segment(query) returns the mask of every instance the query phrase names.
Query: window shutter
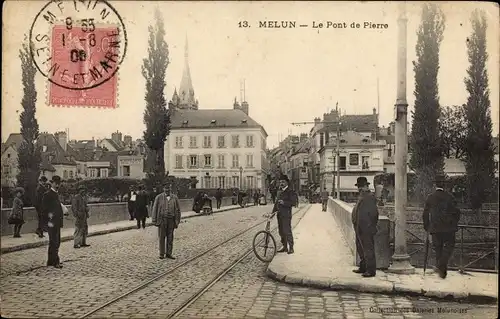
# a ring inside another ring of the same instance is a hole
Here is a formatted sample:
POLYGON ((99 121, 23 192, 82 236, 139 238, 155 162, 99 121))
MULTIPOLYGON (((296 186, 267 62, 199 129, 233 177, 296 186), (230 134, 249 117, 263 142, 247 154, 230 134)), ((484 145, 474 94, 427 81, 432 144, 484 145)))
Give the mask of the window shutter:
POLYGON ((204 159, 203 155, 198 155, 198 166, 199 168, 204 166, 204 159))
POLYGON ((190 157, 188 154, 186 157, 186 164, 187 166, 185 167, 190 168, 190 157))

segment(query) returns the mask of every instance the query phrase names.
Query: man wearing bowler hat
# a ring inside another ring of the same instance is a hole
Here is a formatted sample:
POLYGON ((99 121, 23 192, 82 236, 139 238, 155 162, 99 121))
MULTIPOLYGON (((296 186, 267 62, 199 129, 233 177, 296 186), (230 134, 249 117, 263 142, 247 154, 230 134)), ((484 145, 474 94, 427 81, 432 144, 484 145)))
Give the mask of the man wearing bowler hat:
POLYGON ((424 206, 423 217, 424 228, 426 232, 430 233, 432 237, 432 242, 436 255, 436 265, 439 276, 444 279, 447 275, 447 270, 448 262, 453 252, 455 244, 455 234, 458 230, 458 224, 460 217, 460 211, 457 207, 455 199, 450 193, 444 190, 445 180, 445 176, 439 175, 435 177, 435 191, 429 195, 424 206))
POLYGON ((358 186, 359 194, 358 200, 352 212, 352 222, 355 230, 356 238, 356 249, 360 259, 359 269, 353 270, 353 272, 362 274, 363 277, 374 277, 376 274, 376 262, 374 244, 374 237, 377 232, 377 225, 379 216, 376 197, 370 192, 369 187, 370 184, 365 177, 358 177, 355 186, 358 186))
POLYGON ((283 246, 278 252, 286 252, 289 254, 294 254, 293 244, 294 246, 293 238, 291 222, 292 218, 292 207, 295 202, 295 196, 294 192, 290 189, 288 176, 285 175, 281 175, 280 180, 280 191, 277 197, 277 200, 273 208, 273 213, 277 211, 277 217, 279 234, 281 238, 281 242, 283 246))
POLYGON ((63 268, 58 254, 60 245, 61 237, 60 231, 63 226, 63 209, 59 197, 58 190, 61 183, 61 178, 55 174, 50 182, 51 187, 43 197, 42 204, 44 216, 44 219, 47 223, 47 227, 49 238, 48 257, 47 266, 52 266, 56 268, 63 268))

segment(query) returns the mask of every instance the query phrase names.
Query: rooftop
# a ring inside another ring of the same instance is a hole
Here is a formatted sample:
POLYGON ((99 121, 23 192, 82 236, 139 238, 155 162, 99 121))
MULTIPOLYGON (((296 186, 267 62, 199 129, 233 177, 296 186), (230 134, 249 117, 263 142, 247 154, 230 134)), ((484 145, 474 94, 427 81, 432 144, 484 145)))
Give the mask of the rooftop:
POLYGON ((207 128, 261 128, 267 137, 267 133, 261 125, 241 110, 235 109, 200 109, 198 110, 174 110, 171 114, 171 129, 207 128))

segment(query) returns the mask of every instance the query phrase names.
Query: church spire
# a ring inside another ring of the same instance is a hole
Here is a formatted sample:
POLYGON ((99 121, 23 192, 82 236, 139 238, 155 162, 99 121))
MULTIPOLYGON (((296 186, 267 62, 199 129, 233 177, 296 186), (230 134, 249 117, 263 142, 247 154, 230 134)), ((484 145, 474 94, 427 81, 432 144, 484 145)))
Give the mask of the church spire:
POLYGON ((198 104, 195 98, 194 93, 194 89, 192 83, 189 65, 188 56, 188 44, 187 35, 186 35, 184 56, 185 58, 184 69, 181 81, 179 92, 179 107, 183 109, 198 109, 198 104))

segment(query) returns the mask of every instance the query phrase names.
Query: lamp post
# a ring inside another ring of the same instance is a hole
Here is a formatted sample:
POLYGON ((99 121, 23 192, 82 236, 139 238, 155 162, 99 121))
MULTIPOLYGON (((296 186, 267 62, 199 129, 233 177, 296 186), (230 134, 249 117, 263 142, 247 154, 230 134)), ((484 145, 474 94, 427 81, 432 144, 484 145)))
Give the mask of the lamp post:
POLYGON ((401 274, 411 274, 415 272, 415 268, 410 263, 410 257, 407 252, 406 235, 406 218, 407 196, 407 157, 408 153, 407 120, 406 79, 407 55, 406 51, 407 41, 407 23, 405 2, 400 3, 400 17, 398 20, 398 59, 397 68, 398 72, 397 81, 397 98, 395 106, 396 110, 395 137, 396 146, 395 159, 395 250, 392 259, 392 263, 388 270, 389 272, 401 274))
POLYGON ((239 172, 240 170, 240 190, 242 190, 243 181, 242 180, 242 175, 243 169, 240 165, 239 172))

